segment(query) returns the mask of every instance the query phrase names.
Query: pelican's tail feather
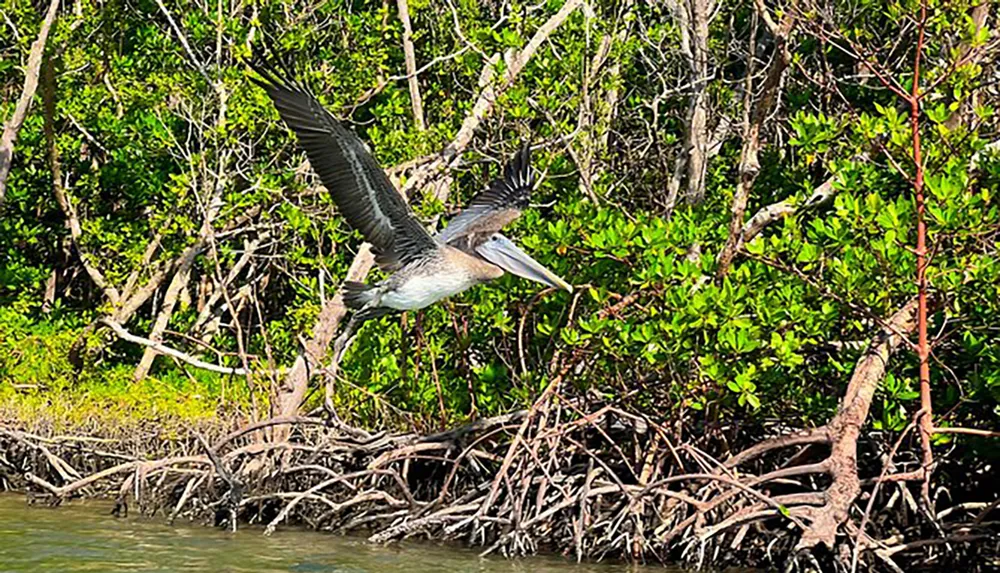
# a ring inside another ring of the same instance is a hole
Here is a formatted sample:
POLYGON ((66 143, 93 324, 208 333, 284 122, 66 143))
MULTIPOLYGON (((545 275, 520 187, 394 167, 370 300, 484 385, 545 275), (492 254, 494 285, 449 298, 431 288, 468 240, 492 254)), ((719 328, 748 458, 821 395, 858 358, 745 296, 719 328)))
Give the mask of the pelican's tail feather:
POLYGON ((346 306, 355 311, 358 321, 362 323, 368 320, 374 319, 393 312, 393 308, 373 305, 376 295, 375 291, 377 287, 354 281, 346 281, 343 286, 343 299, 346 306))
POLYGON ((352 310, 358 310, 374 300, 375 296, 374 291, 376 287, 359 282, 351 281, 346 281, 343 285, 343 297, 345 305, 352 310))

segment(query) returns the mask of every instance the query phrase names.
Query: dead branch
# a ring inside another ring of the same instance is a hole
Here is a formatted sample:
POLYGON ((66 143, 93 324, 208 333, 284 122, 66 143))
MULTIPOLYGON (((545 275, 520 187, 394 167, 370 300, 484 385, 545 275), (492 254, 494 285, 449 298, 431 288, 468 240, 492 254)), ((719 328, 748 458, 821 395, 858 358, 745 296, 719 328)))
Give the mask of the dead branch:
MULTIPOLYGON (((195 322, 191 329, 192 334, 199 335, 203 341, 207 342, 216 327, 208 326, 215 323, 209 321, 213 315, 221 315, 223 310, 216 311, 215 306, 223 296, 223 289, 229 288, 256 253, 261 243, 269 238, 269 233, 265 231, 254 238, 244 242, 243 253, 229 270, 223 282, 216 287, 208 297, 195 322)), ((235 313, 235 308, 229 311, 235 313)))
POLYGON ((1000 432, 974 428, 952 427, 934 427, 932 431, 933 434, 956 434, 969 435, 981 437, 996 438, 1000 437, 1000 432))
POLYGON ((802 202, 798 203, 787 199, 761 208, 748 220, 743 225, 738 235, 735 248, 738 250, 762 232, 765 228, 787 216, 794 216, 806 210, 828 203, 836 194, 838 190, 834 185, 836 177, 831 176, 813 191, 811 195, 802 202))
MULTIPOLYGON (((155 344, 161 344, 163 334, 172 316, 175 305, 182 291, 187 288, 195 258, 192 251, 188 256, 181 259, 177 269, 168 285, 148 338, 155 344)), ((138 382, 145 378, 153 364, 156 354, 155 345, 146 345, 146 348, 133 374, 133 378, 138 382)))
POLYGON ((119 338, 137 344, 152 348, 158 352, 178 359, 192 366, 206 370, 223 374, 246 375, 248 370, 241 368, 229 368, 205 362, 175 349, 169 347, 159 342, 135 335, 129 332, 120 324, 110 319, 104 318, 98 322, 111 328, 119 338))

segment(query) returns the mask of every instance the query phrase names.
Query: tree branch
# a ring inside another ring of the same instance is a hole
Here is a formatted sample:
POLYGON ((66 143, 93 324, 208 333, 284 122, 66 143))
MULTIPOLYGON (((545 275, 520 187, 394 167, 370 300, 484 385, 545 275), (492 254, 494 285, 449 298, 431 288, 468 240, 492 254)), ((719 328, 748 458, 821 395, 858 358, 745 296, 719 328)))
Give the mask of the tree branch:
POLYGON ((526 64, 541 45, 581 4, 583 0, 567 0, 558 12, 551 17, 539 28, 523 49, 508 55, 506 73, 495 86, 490 80, 494 72, 494 61, 485 63, 480 83, 484 86, 470 112, 463 121, 461 126, 453 140, 442 151, 439 157, 417 169, 403 187, 402 192, 407 198, 414 189, 420 189, 429 181, 454 166, 460 156, 471 142, 475 131, 481 123, 491 112, 497 100, 514 82, 526 64))
POLYGON ((804 202, 797 204, 787 199, 761 208, 743 225, 738 237, 736 248, 740 248, 761 233, 766 227, 783 218, 826 203, 832 199, 838 191, 833 185, 836 177, 832 176, 818 186, 804 202))
MULTIPOLYGON (((760 169, 758 156, 760 148, 760 134, 766 119, 776 105, 780 86, 786 69, 791 61, 791 52, 788 45, 788 41, 795 23, 796 10, 790 9, 785 12, 779 26, 775 27, 762 1, 756 0, 757 14, 763 19, 775 38, 775 54, 767 70, 760 99, 753 108, 752 116, 745 122, 739 169, 739 182, 733 199, 729 237, 718 258, 717 276, 722 277, 726 275, 742 241, 743 219, 752 189, 760 169)), ((749 98, 753 92, 751 83, 748 79, 745 96, 749 98)), ((748 57, 752 59, 755 55, 751 53, 748 57)))
POLYGON ((32 45, 25 70, 25 83, 18 102, 10 119, 5 123, 3 132, 0 138, 0 207, 2 207, 5 199, 6 182, 10 171, 16 138, 30 108, 39 80, 39 72, 45 47, 49 33, 57 14, 60 0, 51 0, 37 38, 32 45))
POLYGON ((53 190, 56 200, 66 217, 66 225, 70 232, 70 237, 79 255, 80 262, 95 285, 103 291, 111 303, 118 306, 121 297, 117 289, 109 283, 101 271, 90 261, 82 244, 82 229, 76 208, 66 186, 68 182, 64 183, 57 143, 55 139, 55 106, 54 63, 51 59, 45 65, 42 90, 43 106, 44 132, 49 153, 53 190))
POLYGON ((162 354, 176 358, 192 366, 202 369, 223 374, 246 375, 248 371, 243 368, 229 368, 205 362, 158 342, 132 334, 125 329, 122 325, 112 320, 105 318, 99 321, 113 330, 123 340, 151 348, 162 354))
POLYGON ((191 63, 196 70, 211 84, 213 83, 204 66, 194 53, 185 36, 161 0, 156 0, 156 3, 172 28, 185 51, 191 63))
POLYGON ((418 131, 424 131, 426 127, 416 65, 415 52, 412 37, 412 30, 408 4, 407 0, 397 0, 398 14, 403 26, 403 34, 402 38, 409 90, 414 119, 418 131))

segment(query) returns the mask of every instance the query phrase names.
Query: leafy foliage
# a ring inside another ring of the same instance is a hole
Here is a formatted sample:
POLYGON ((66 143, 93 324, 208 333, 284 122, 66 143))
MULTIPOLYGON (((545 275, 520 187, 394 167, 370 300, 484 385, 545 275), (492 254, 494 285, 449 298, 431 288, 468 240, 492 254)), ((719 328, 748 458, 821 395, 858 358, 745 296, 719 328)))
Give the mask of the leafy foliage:
MULTIPOLYGON (((759 175, 748 213, 782 200, 799 207, 830 176, 836 195, 829 203, 798 209, 748 242, 730 273, 716 279, 716 256, 725 243, 742 142, 737 132, 725 139, 710 167, 707 201, 700 205, 663 208, 670 163, 682 150, 685 91, 673 89, 685 72, 676 45, 680 30, 659 5, 596 6, 573 13, 502 94, 456 171, 445 203, 428 195, 411 201, 426 221, 453 212, 489 179, 522 139, 544 144, 534 165, 545 176, 531 208, 509 231, 532 255, 579 287, 575 293, 540 293, 536 285, 508 277, 411 316, 386 318, 363 329, 343 362, 340 406, 372 422, 390 405, 421 425, 445 424, 474 413, 496 413, 530 402, 572 356, 572 381, 578 388, 636 400, 666 416, 709 421, 782 419, 819 424, 833 411, 859 354, 883 318, 913 297, 915 269, 910 118, 899 102, 872 77, 826 85, 810 75, 821 68, 832 78, 852 78, 859 62, 845 55, 853 45, 896 59, 891 40, 906 32, 912 2, 862 3, 860 26, 841 16, 847 5, 827 7, 843 39, 819 44, 804 30, 797 34, 779 111, 765 127, 759 175)), ((30 404, 69 392, 83 401, 141 398, 143 413, 183 410, 224 400, 252 401, 247 385, 161 359, 140 393, 128 377, 142 350, 98 333, 82 369, 69 363, 70 348, 92 320, 115 310, 79 262, 96 264, 112 286, 143 285, 199 241, 211 197, 218 191, 219 213, 210 223, 214 240, 199 250, 164 340, 216 360, 194 337, 217 349, 224 364, 240 366, 238 339, 261 372, 290 364, 360 244, 307 169, 264 94, 245 79, 251 45, 270 44, 331 109, 351 124, 387 168, 436 152, 454 137, 475 101, 486 56, 520 48, 561 3, 411 2, 427 130, 416 129, 405 79, 401 26, 387 2, 281 0, 215 7, 179 0, 166 4, 192 51, 188 54, 158 4, 80 1, 62 12, 48 49, 57 67, 55 143, 83 231, 77 245, 70 237, 53 186, 40 104, 22 129, 0 226, 0 395, 9 404, 30 404), (215 301, 220 327, 209 331, 199 319, 204 303, 257 238, 252 260, 227 281, 227 296, 215 301)), ((954 66, 966 47, 985 45, 992 31, 971 25, 965 4, 935 4, 925 80, 930 86, 921 131, 927 171, 929 237, 934 250, 929 275, 940 306, 933 316, 935 400, 940 424, 995 425, 1000 410, 1000 280, 998 186, 1000 174, 993 93, 983 86, 994 65, 985 58, 954 66)), ((712 29, 711 48, 720 72, 711 85, 718 116, 739 121, 745 56, 728 48, 767 40, 745 4, 724 3, 712 29)), ((10 115, 22 79, 16 62, 26 55, 40 16, 22 0, 2 0, 14 39, 0 60, 1 115, 10 115)), ((899 432, 917 409, 916 360, 906 353, 896 358, 878 398, 875 427, 899 432)), ((149 332, 167 288, 166 280, 127 322, 133 333, 149 332)), ((891 80, 907 88, 913 72, 897 59, 891 80)), ((262 401, 277 381, 262 374, 251 383, 262 401)))

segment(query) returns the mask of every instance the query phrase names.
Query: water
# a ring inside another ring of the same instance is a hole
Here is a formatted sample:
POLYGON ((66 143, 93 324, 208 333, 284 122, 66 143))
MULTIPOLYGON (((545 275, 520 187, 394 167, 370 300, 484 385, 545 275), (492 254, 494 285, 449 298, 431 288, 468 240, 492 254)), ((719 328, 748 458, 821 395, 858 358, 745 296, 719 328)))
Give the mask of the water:
POLYGON ((213 528, 184 524, 167 525, 163 520, 138 517, 114 518, 109 514, 111 505, 106 502, 75 502, 52 508, 27 505, 22 495, 0 495, 0 573, 141 571, 146 572, 200 571, 229 572, 429 573, 433 572, 488 573, 606 573, 625 571, 670 571, 658 568, 630 568, 620 564, 578 564, 554 557, 541 557, 512 561, 499 558, 480 558, 475 551, 424 543, 408 543, 385 547, 369 545, 363 539, 294 529, 279 529, 273 536, 264 537, 259 528, 246 528, 234 533, 213 528))

